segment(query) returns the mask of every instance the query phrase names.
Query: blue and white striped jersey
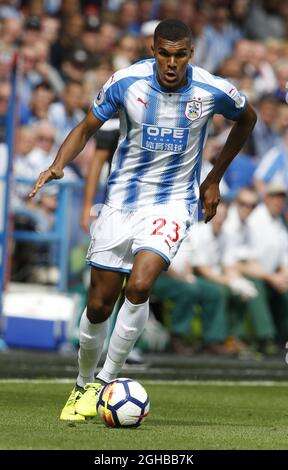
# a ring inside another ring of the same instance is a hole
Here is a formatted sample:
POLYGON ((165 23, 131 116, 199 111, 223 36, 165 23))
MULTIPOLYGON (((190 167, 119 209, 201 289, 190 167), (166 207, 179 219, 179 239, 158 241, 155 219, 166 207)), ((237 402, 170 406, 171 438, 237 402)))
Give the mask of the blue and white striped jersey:
POLYGON ((175 201, 184 201, 188 209, 198 200, 202 150, 207 136, 207 125, 213 114, 221 114, 230 119, 235 120, 243 110, 246 100, 231 83, 213 75, 198 67, 188 65, 188 80, 186 85, 177 91, 171 92, 161 87, 157 80, 155 59, 148 59, 116 72, 108 81, 95 99, 92 110, 98 120, 107 121, 118 109, 120 117, 120 136, 118 146, 113 157, 111 171, 108 181, 107 204, 118 209, 133 210, 149 205, 166 204, 175 201))

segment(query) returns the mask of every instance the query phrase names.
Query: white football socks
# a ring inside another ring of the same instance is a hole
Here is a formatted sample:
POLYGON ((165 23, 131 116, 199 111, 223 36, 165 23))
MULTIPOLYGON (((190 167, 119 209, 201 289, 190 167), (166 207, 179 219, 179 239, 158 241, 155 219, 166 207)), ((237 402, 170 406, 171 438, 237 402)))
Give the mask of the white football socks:
POLYGON ((76 382, 78 386, 83 387, 88 383, 94 382, 94 378, 95 370, 100 359, 108 329, 108 320, 102 323, 92 324, 88 319, 86 313, 88 309, 84 309, 80 323, 80 348, 78 354, 79 373, 76 382))
POLYGON ((105 382, 109 382, 115 379, 120 371, 135 343, 138 338, 143 331, 149 315, 149 300, 141 304, 132 304, 125 296, 125 300, 118 314, 117 320, 110 341, 107 355, 105 363, 102 369, 96 377, 105 382))

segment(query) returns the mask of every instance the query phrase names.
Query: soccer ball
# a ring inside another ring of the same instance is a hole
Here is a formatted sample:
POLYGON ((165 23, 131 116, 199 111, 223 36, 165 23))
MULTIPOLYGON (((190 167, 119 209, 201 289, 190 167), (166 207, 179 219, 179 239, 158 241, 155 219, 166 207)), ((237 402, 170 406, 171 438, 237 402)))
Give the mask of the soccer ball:
POLYGON ((137 427, 142 423, 149 412, 150 404, 148 395, 145 389, 139 383, 128 378, 119 378, 109 383, 102 388, 97 403, 97 412, 107 427, 137 427))

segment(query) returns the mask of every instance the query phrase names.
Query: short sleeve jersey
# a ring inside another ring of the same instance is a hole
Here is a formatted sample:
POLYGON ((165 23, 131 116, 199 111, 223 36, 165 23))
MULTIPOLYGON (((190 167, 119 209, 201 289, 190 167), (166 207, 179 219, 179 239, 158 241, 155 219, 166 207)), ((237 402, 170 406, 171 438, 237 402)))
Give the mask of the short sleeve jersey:
POLYGON ((123 210, 135 210, 148 205, 167 204, 176 201, 182 201, 189 209, 198 199, 202 151, 207 135, 209 121, 214 114, 221 114, 230 120, 237 120, 245 105, 245 97, 229 82, 195 66, 188 64, 186 85, 172 92, 162 87, 157 80, 155 59, 147 59, 115 73, 107 82, 96 97, 92 107, 93 114, 102 121, 106 121, 119 111, 120 121, 120 136, 118 146, 113 157, 111 171, 108 181, 107 204, 123 210))

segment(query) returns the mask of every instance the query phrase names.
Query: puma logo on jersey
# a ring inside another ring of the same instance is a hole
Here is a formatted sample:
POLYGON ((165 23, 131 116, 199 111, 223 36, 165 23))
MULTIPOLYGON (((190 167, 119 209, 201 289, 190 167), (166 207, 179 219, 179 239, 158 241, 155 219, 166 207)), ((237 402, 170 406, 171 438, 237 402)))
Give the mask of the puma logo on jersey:
POLYGON ((138 102, 142 103, 145 107, 147 109, 148 104, 148 100, 146 103, 143 99, 142 101, 142 98, 138 97, 137 99, 137 103, 138 102))

